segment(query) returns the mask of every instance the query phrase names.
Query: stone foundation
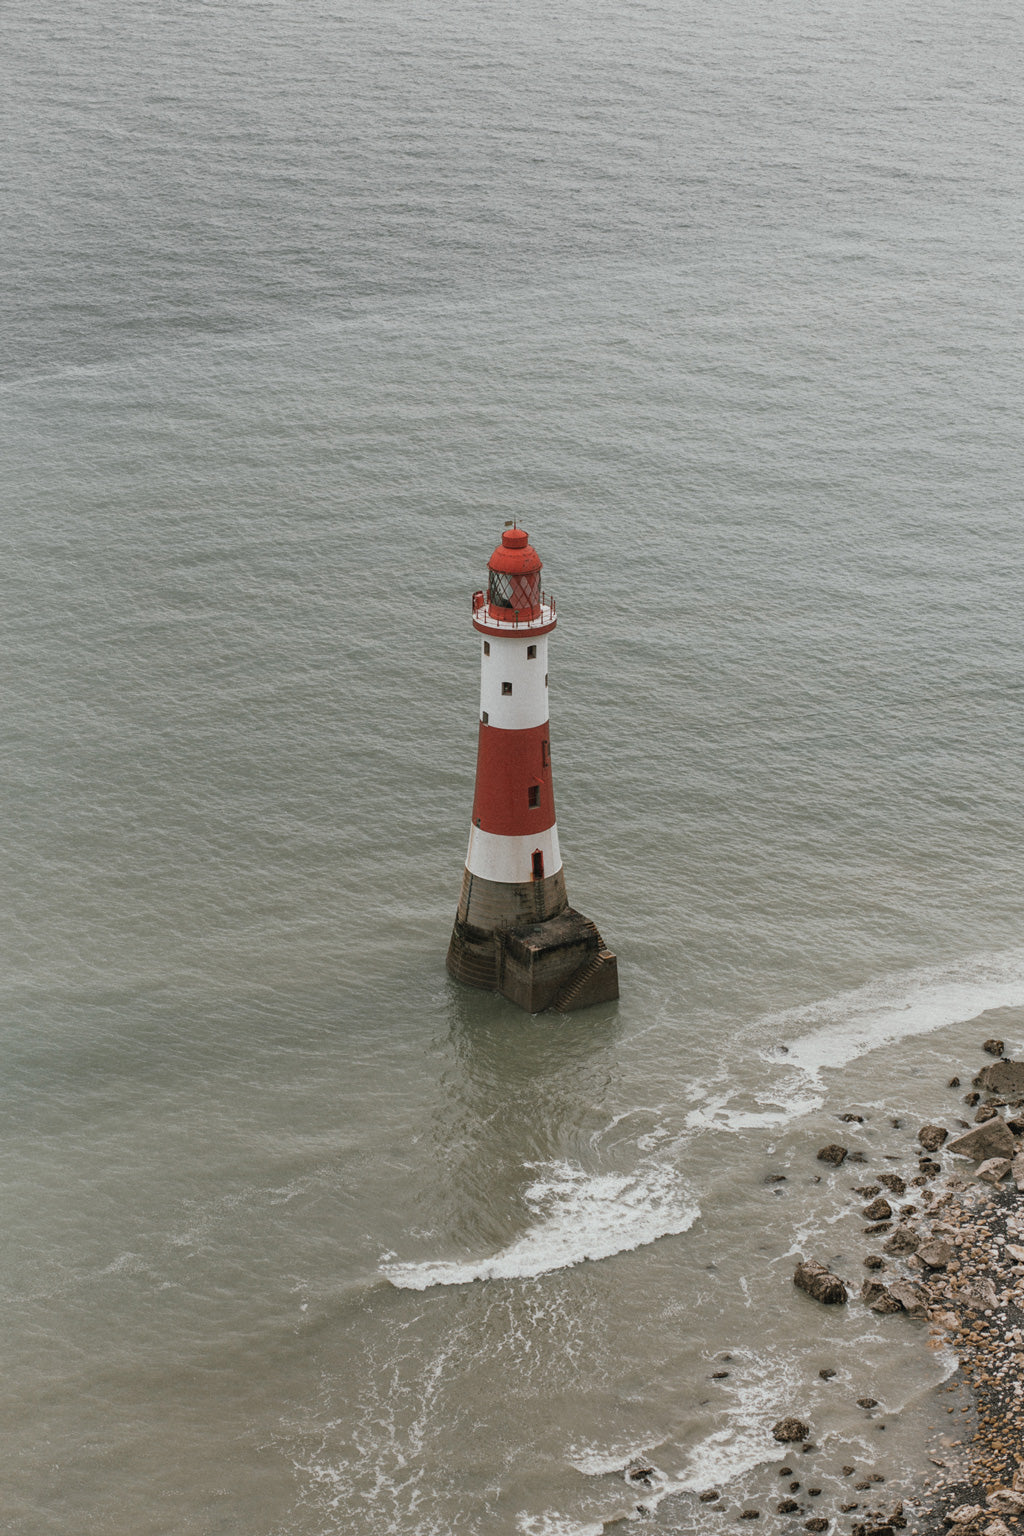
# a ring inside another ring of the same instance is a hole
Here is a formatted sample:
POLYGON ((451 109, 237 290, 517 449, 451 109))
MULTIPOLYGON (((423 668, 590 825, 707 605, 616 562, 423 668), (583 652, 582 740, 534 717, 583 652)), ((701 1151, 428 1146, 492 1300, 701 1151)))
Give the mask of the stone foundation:
POLYGON ((525 921, 487 931, 465 921, 461 902, 447 957, 447 967, 451 975, 463 984, 497 992, 531 1013, 552 1009, 565 1012, 618 998, 617 957, 604 946, 598 928, 585 916, 566 906, 558 914, 539 921, 525 921))

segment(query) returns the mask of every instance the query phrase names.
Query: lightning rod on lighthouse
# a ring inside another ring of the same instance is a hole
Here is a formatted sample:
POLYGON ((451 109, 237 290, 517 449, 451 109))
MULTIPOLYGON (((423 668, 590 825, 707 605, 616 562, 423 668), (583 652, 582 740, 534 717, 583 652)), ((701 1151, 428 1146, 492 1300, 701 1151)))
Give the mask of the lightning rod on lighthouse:
POLYGON ((488 562, 488 587, 473 594, 472 622, 481 638, 481 689, 476 784, 462 892, 447 957, 448 971, 461 983, 498 992, 531 1012, 580 1008, 618 997, 617 961, 593 923, 568 905, 554 807, 548 709, 548 638, 556 627, 555 600, 541 590, 541 563, 524 530, 510 526, 488 562))

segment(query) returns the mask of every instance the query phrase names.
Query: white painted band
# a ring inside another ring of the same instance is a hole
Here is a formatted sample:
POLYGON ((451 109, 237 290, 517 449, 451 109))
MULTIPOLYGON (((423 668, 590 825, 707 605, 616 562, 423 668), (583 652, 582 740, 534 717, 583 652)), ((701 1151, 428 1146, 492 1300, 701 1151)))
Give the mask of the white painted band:
POLYGON ((519 836, 506 836, 488 832, 472 825, 466 864, 472 874, 481 878, 509 884, 529 883, 533 877, 533 854, 539 850, 543 856, 543 874, 545 878, 557 873, 562 867, 556 825, 538 833, 519 836))
POLYGON ((510 730, 530 729, 542 724, 548 719, 548 692, 546 681, 548 666, 547 635, 531 637, 528 633, 509 638, 488 638, 481 644, 481 715, 487 714, 489 725, 510 730), (532 658, 528 653, 531 649, 536 653, 532 658))

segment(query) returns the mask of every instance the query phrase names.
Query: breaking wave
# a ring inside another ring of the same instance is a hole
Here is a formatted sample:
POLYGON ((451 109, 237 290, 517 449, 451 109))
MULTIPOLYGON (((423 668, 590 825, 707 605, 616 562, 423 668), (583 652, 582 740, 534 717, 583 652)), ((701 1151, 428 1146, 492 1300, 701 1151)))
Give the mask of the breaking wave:
POLYGON ((395 1287, 418 1290, 482 1280, 529 1278, 634 1250, 690 1228, 700 1210, 676 1169, 664 1164, 646 1163, 631 1173, 589 1173, 578 1164, 562 1161, 531 1167, 536 1176, 522 1194, 537 1223, 507 1247, 484 1259, 456 1262, 389 1263, 381 1271, 395 1287))

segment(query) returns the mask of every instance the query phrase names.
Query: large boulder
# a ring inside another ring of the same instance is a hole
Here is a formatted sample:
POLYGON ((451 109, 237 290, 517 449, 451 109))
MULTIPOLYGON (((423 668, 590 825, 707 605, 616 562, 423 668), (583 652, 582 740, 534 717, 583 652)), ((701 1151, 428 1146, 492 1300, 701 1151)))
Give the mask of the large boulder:
POLYGON ((885 1242, 883 1246, 885 1252, 897 1256, 904 1256, 914 1253, 920 1248, 921 1238, 910 1226, 902 1225, 897 1227, 890 1237, 885 1242))
POLYGON ((838 1167, 848 1155, 848 1149, 840 1144, 832 1143, 820 1149, 817 1153, 817 1159, 831 1164, 838 1167))
POLYGON ((948 1132, 945 1128, 934 1124, 927 1124, 919 1130, 917 1139, 924 1150, 930 1152, 936 1152, 947 1140, 948 1132))
POLYGON ((1024 1094, 1024 1063, 1007 1060, 995 1062, 983 1068, 976 1080, 978 1087, 993 1094, 1010 1097, 1024 1094))
POLYGON ((772 1433, 775 1440, 784 1443, 807 1441, 811 1433, 809 1425, 795 1416, 789 1416, 779 1421, 773 1426, 772 1433))
POLYGON ((997 1115, 990 1120, 950 1142, 947 1151, 980 1161, 995 1157, 1012 1158, 1016 1149, 1014 1137, 1001 1117, 997 1115))
POLYGON ((816 1300, 826 1305, 845 1304, 847 1300, 847 1292, 844 1282, 826 1267, 816 1260, 805 1260, 798 1265, 794 1275, 794 1284, 816 1300))
POLYGON ((1012 1164, 1010 1158, 994 1157, 986 1160, 975 1169, 975 1176, 984 1181, 994 1184, 998 1184, 1010 1173, 1012 1164))
POLYGON ((933 1237, 921 1244, 917 1251, 918 1257, 928 1269, 940 1269, 946 1267, 953 1255, 953 1247, 951 1243, 943 1239, 933 1237))
POLYGON ((902 1303, 892 1295, 887 1287, 876 1281, 867 1280, 862 1284, 861 1297, 872 1310, 883 1314, 894 1313, 903 1310, 902 1303))
POLYGON ((927 1299, 923 1291, 909 1279, 897 1279, 892 1282, 888 1288, 889 1295, 910 1315, 919 1318, 926 1317, 927 1299))
POLYGON ((883 1196, 879 1196, 863 1209, 863 1217, 873 1222, 881 1222, 889 1220, 893 1214, 891 1205, 883 1196))

